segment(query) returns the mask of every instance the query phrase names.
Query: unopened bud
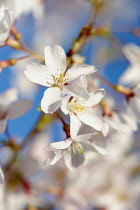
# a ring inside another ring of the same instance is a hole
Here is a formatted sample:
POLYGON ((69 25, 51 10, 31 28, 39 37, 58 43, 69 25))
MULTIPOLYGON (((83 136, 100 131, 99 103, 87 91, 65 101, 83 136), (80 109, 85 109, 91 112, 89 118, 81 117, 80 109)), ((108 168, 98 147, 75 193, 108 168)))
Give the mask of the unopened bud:
POLYGON ((97 29, 96 30, 96 35, 102 36, 104 37, 108 37, 112 34, 111 33, 109 29, 108 26, 103 26, 97 29))
POLYGON ((9 65, 9 60, 1 60, 0 63, 0 72, 2 72, 2 68, 3 69, 9 66, 10 64, 9 65))
POLYGON ((18 60, 13 58, 9 60, 10 65, 16 65, 16 64, 18 60))
POLYGON ((0 71, 1 73, 3 69, 11 65, 17 65, 15 64, 19 61, 17 60, 21 60, 19 58, 17 59, 12 58, 8 60, 0 60, 0 71))
POLYGON ((6 40, 5 45, 7 45, 15 49, 20 49, 20 43, 19 42, 15 40, 10 37, 6 40))
POLYGON ((20 146, 12 139, 10 139, 10 147, 14 150, 12 151, 18 152, 20 148, 20 146))
POLYGON ((135 95, 134 94, 131 88, 124 87, 121 85, 115 85, 114 88, 114 90, 120 93, 121 93, 127 97, 131 97, 135 95))

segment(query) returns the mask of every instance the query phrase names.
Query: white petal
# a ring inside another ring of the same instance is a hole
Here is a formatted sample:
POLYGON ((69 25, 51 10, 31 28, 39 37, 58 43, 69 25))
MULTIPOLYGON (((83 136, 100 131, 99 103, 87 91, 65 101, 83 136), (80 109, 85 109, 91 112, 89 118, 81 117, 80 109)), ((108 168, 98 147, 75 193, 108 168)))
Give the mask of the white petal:
POLYGON ((82 163, 83 165, 84 160, 85 162, 85 158, 84 154, 78 154, 80 153, 75 154, 72 150, 71 155, 71 161, 72 167, 79 167, 82 163))
POLYGON ((0 20, 1 18, 0 23, 0 46, 4 44, 7 39, 9 35, 9 33, 11 26, 12 22, 10 14, 11 13, 7 10, 1 10, 0 13, 0 17, 1 15, 0 20))
POLYGON ((7 117, 8 119, 12 119, 20 117, 22 115, 30 109, 31 109, 32 105, 32 102, 30 100, 24 99, 22 99, 16 102, 11 104, 8 111, 7 117))
POLYGON ((69 169, 72 171, 73 171, 72 164, 71 154, 71 150, 69 151, 70 150, 65 150, 64 152, 63 150, 63 155, 65 163, 65 164, 68 168, 69 169))
POLYGON ((83 149, 86 155, 87 150, 88 151, 97 152, 97 151, 94 147, 90 141, 86 140, 82 142, 83 149))
POLYGON ((94 135, 95 137, 95 133, 87 133, 89 134, 85 133, 87 134, 79 135, 77 136, 75 141, 78 142, 85 142, 86 140, 90 140, 94 135))
POLYGON ((69 100, 71 97, 72 96, 67 96, 63 98, 61 108, 62 112, 67 115, 69 113, 68 108, 68 104, 69 100))
POLYGON ((44 93, 44 95, 41 101, 41 109, 46 113, 51 113, 51 114, 57 110, 61 105, 61 102, 64 96, 63 95, 60 89, 56 87, 52 87, 54 88, 48 88, 44 93))
POLYGON ((48 151, 55 151, 60 149, 64 149, 68 148, 71 144, 72 143, 72 139, 70 138, 67 139, 63 141, 56 142, 52 143, 47 147, 48 151))
POLYGON ((64 93, 67 94, 68 94, 75 97, 76 96, 81 97, 87 99, 88 99, 89 95, 88 91, 87 90, 87 80, 86 76, 82 75, 83 76, 79 76, 81 77, 73 81, 69 84, 64 86, 63 89, 64 93))
POLYGON ((131 107, 132 112, 135 116, 138 121, 140 121, 140 99, 138 97, 134 97, 132 98, 131 98, 130 102, 128 103, 130 103, 129 107, 131 107))
POLYGON ((108 136, 107 135, 109 131, 109 124, 106 122, 105 122, 103 127, 102 132, 104 136, 108 136))
MULTIPOLYGON (((134 89, 133 90, 133 91, 136 95, 136 97, 140 98, 140 83, 137 85, 136 85, 134 89)), ((132 100, 133 100, 133 99, 132 98, 132 100)))
POLYGON ((107 149, 106 151, 104 148, 103 148, 97 145, 92 143, 94 147, 100 154, 104 155, 108 155, 107 149))
POLYGON ((4 133, 6 129, 7 121, 7 119, 2 119, 4 120, 0 120, 0 133, 4 133))
POLYGON ((64 51, 62 47, 58 45, 53 46, 55 47, 46 46, 45 49, 45 62, 47 67, 52 70, 52 74, 57 73, 64 73, 66 69, 66 56, 64 51))
POLYGON ((2 170, 0 166, 0 183, 2 183, 3 185, 4 181, 4 175, 2 170))
POLYGON ((120 79, 119 78, 120 83, 127 84, 138 84, 136 83, 140 82, 139 73, 140 75, 140 63, 138 64, 136 64, 132 65, 126 69, 126 70, 122 75, 120 79))
POLYGON ((95 71, 96 73, 96 70, 94 66, 87 65, 83 65, 79 66, 80 65, 76 66, 71 67, 73 68, 68 69, 67 73, 69 76, 68 80, 66 81, 69 82, 76 79, 80 76, 82 75, 86 75, 93 74, 95 71))
POLYGON ((134 64, 139 60, 140 52, 140 48, 136 45, 131 43, 126 45, 125 45, 122 50, 124 54, 130 62, 134 63, 134 64))
POLYGON ((45 86, 47 86, 47 80, 49 72, 48 71, 47 67, 44 65, 39 64, 35 63, 30 63, 26 65, 26 70, 24 72, 27 78, 31 81, 38 84, 45 86))
POLYGON ((101 131, 103 129, 104 123, 104 119, 97 113, 95 109, 91 108, 85 108, 85 113, 81 114, 77 112, 77 115, 80 120, 84 123, 90 126, 99 131, 101 131))
POLYGON ((90 126, 83 123, 81 123, 81 126, 79 130, 77 135, 81 135, 79 136, 86 134, 93 133, 91 134, 97 135, 98 133, 95 129, 90 126))
POLYGON ((55 155, 53 159, 50 161, 50 165, 54 165, 55 164, 62 158, 62 153, 60 149, 55 155))
POLYGON ((90 95, 89 99, 85 102, 85 106, 90 107, 92 107, 98 104, 103 98, 105 94, 106 93, 104 89, 99 89, 94 93, 90 93, 90 95))
POLYGON ((72 139, 74 139, 75 141, 76 136, 81 125, 81 123, 77 116, 75 115, 76 114, 70 113, 70 132, 72 139))
POLYGON ((5 92, 0 95, 0 100, 4 102, 1 103, 6 106, 6 105, 10 105, 12 103, 17 100, 18 96, 18 92, 16 88, 11 88, 5 91, 5 92))
POLYGON ((1 17, 2 18, 1 27, 3 28, 3 32, 11 31, 10 30, 10 29, 12 22, 10 12, 9 10, 2 10, 0 11, 2 16, 2 12, 3 14, 3 18, 1 17))

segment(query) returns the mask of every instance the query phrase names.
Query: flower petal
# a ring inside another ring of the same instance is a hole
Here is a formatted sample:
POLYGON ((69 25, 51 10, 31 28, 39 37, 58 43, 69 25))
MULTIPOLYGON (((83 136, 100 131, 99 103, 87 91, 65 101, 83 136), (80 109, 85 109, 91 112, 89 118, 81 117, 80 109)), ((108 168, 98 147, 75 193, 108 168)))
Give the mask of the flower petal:
POLYGON ((0 100, 2 105, 3 104, 5 106, 7 106, 11 104, 12 103, 17 100, 18 96, 18 92, 16 88, 11 88, 5 91, 5 92, 0 95, 0 100))
POLYGON ((0 14, 0 20, 1 18, 0 23, 0 32, 1 30, 0 35, 0 46, 2 46, 5 42, 7 39, 9 35, 9 33, 11 26, 12 22, 10 12, 7 10, 5 10, 1 9, 0 14))
POLYGON ((87 133, 89 134, 85 133, 87 134, 79 135, 77 136, 75 141, 78 142, 85 142, 86 140, 90 140, 94 135, 95 137, 95 133, 87 133))
POLYGON ((103 136, 107 136, 107 135, 109 131, 109 127, 110 128, 108 123, 106 122, 105 121, 102 131, 103 136))
POLYGON ((75 115, 76 114, 70 113, 70 132, 72 139, 74 139, 75 141, 76 136, 81 125, 81 123, 77 116, 75 115))
POLYGON ((2 119, 4 120, 0 120, 0 133, 4 133, 6 129, 7 121, 7 119, 2 119))
POLYGON ((97 113, 95 109, 86 107, 85 109, 85 113, 83 114, 81 114, 77 112, 77 115, 80 120, 84 123, 90 126, 99 131, 101 131, 103 129, 104 123, 104 119, 97 113))
POLYGON ((65 163, 65 164, 68 168, 69 169, 72 171, 73 171, 72 165, 71 152, 73 151, 69 150, 71 151, 67 150, 65 150, 63 151, 63 155, 65 163))
POLYGON ((51 161, 50 165, 53 165, 57 163, 55 162, 58 162, 62 157, 62 153, 60 149, 56 154, 53 160, 51 161))
POLYGON ((89 99, 85 102, 85 106, 90 107, 92 107, 96 105, 101 101, 105 94, 106 93, 104 89, 99 89, 94 93, 90 93, 90 95, 89 99))
POLYGON ((71 154, 71 161, 72 167, 78 167, 85 161, 85 157, 84 154, 78 154, 80 153, 76 154, 72 151, 71 154))
POLYGON ((2 170, 0 166, 0 183, 2 183, 3 185, 4 181, 4 175, 2 170))
POLYGON ((68 115, 67 114, 69 113, 68 108, 68 102, 71 97, 72 96, 67 96, 63 98, 61 108, 62 112, 64 112, 64 114, 68 115))
POLYGON ((136 85, 134 89, 133 87, 133 91, 136 95, 136 97, 140 98, 140 83, 136 85))
POLYGON ((58 45, 56 45, 52 47, 48 46, 45 47, 45 62, 47 67, 52 70, 52 74, 56 73, 61 74, 63 74, 65 72, 66 68, 66 55, 62 47, 58 45))
POLYGON ((62 157, 62 153, 61 150, 59 150, 54 154, 52 154, 52 156, 46 160, 44 164, 48 165, 47 166, 56 164, 62 157))
POLYGON ((63 95, 60 89, 56 87, 52 87, 54 88, 48 88, 44 93, 44 95, 41 101, 41 109, 46 113, 51 113, 51 114, 57 110, 61 105, 61 102, 64 96, 63 95))
POLYGON ((127 59, 134 64, 138 62, 139 62, 140 50, 140 48, 136 45, 132 43, 125 45, 122 50, 123 50, 123 52, 127 59))
POLYGON ((140 80, 139 75, 140 71, 139 70, 140 64, 133 64, 135 65, 130 65, 122 75, 119 80, 120 83, 127 84, 138 84, 140 80))
POLYGON ((86 65, 79 65, 81 66, 77 65, 79 66, 74 66, 69 69, 68 69, 67 73, 69 76, 67 82, 68 82, 72 81, 76 79, 80 76, 82 75, 86 75, 93 74, 95 71, 96 73, 96 70, 94 66, 86 65))
POLYGON ((71 83, 67 85, 66 84, 63 88, 63 92, 66 94, 68 94, 72 96, 76 96, 81 97, 87 99, 88 99, 89 95, 88 91, 87 90, 87 78, 83 75, 81 75, 80 78, 79 78, 75 80, 71 83))
POLYGON ((92 144, 97 151, 101 154, 104 155, 108 155, 107 149, 106 151, 104 148, 103 148, 97 145, 92 143, 92 144))
POLYGON ((64 149, 68 148, 71 144, 72 143, 72 139, 70 138, 67 139, 63 141, 56 142, 52 143, 47 147, 48 151, 55 151, 60 149, 64 149))
POLYGON ((91 134, 95 136, 95 135, 99 134, 98 133, 94 128, 83 123, 82 123, 77 135, 79 136, 87 134, 91 134))
POLYGON ((22 115, 30 109, 31 109, 32 105, 32 102, 30 100, 24 99, 22 99, 16 102, 11 104, 8 111, 7 117, 8 119, 12 119, 20 117, 22 115))
POLYGON ((136 97, 131 98, 131 101, 130 99, 128 107, 134 115, 137 120, 140 121, 140 98, 139 98, 135 96, 136 97))
POLYGON ((39 64, 35 63, 30 63, 26 65, 26 70, 24 72, 26 76, 30 81, 44 86, 48 86, 47 83, 47 78, 49 73, 47 67, 44 65, 39 64))

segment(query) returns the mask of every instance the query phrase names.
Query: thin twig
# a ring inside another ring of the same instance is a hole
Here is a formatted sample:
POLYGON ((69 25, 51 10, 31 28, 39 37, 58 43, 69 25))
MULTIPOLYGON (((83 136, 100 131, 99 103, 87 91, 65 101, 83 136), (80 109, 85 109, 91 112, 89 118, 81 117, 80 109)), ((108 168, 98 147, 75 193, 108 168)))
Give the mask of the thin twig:
POLYGON ((96 73, 94 73, 94 76, 107 85, 113 88, 113 90, 115 85, 111 83, 98 74, 96 73))

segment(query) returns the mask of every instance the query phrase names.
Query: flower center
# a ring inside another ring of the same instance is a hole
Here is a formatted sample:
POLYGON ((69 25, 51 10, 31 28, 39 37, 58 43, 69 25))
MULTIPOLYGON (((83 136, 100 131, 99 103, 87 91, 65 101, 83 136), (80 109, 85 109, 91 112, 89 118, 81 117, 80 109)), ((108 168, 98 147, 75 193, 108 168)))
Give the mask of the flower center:
POLYGON ((85 105, 84 101, 80 102, 75 102, 77 101, 73 102, 71 101, 69 104, 69 111, 75 113, 76 115, 78 111, 78 114, 82 114, 81 115, 85 114, 86 108, 85 110, 85 105))
POLYGON ((53 80, 53 85, 51 86, 55 87, 54 86, 58 87, 62 87, 66 82, 68 79, 69 75, 66 73, 54 73, 56 74, 52 75, 51 76, 53 80))
POLYGON ((78 142, 73 142, 69 148, 68 149, 68 150, 72 150, 76 155, 76 153, 83 154, 84 154, 83 146, 78 142))

